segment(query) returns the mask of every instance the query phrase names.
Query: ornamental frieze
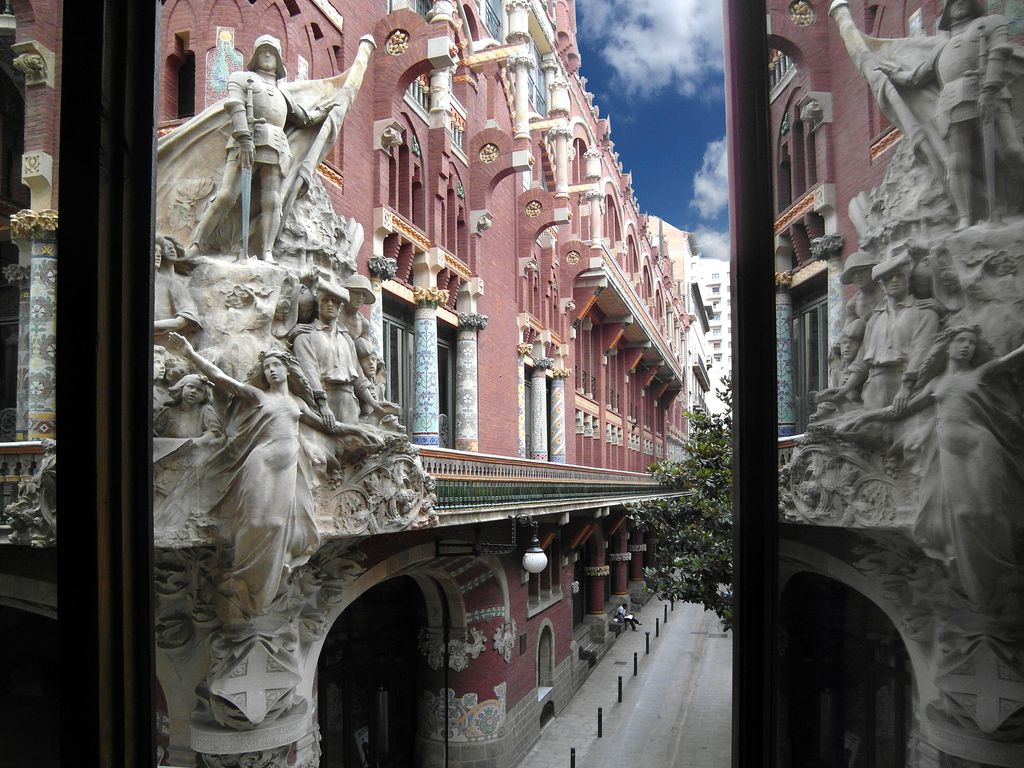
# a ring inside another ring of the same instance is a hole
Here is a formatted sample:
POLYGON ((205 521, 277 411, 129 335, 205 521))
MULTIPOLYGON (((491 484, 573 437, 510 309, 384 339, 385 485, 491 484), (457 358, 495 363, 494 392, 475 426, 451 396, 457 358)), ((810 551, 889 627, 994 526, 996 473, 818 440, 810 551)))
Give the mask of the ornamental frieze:
POLYGON ((602 577, 606 577, 610 575, 610 566, 606 565, 602 565, 598 566, 585 566, 584 571, 585 575, 589 577, 593 577, 597 578, 602 577))
POLYGON ((631 560, 632 556, 631 552, 626 552, 622 553, 608 553, 608 559, 612 562, 628 562, 631 560))

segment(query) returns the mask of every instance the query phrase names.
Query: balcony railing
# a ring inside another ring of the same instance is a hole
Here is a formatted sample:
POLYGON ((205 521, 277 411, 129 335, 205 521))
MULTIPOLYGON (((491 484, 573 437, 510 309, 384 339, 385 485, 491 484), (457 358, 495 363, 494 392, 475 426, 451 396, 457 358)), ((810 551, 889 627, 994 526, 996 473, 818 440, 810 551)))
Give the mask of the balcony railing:
POLYGON ((425 112, 429 113, 430 107, 430 94, 429 81, 426 75, 421 75, 412 81, 409 86, 407 91, 407 95, 411 100, 422 108, 425 112))
POLYGON ((489 509, 541 502, 547 505, 589 500, 628 499, 663 495, 663 488, 648 474, 552 463, 475 453, 428 448, 422 448, 420 454, 424 470, 435 478, 437 485, 437 510, 452 511, 489 509))
POLYGON ((792 458, 794 448, 800 435, 784 437, 778 438, 778 467, 780 471, 789 463, 792 458))

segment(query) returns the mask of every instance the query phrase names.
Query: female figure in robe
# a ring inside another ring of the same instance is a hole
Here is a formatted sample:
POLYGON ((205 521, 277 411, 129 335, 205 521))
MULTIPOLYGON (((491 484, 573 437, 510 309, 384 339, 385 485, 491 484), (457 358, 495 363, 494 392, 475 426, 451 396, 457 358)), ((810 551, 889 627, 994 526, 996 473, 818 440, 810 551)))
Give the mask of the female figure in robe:
MULTIPOLYGON (((231 560, 220 588, 236 609, 251 616, 264 613, 279 591, 286 574, 307 561, 320 544, 315 518, 311 466, 299 439, 299 421, 328 432, 314 406, 311 388, 292 354, 275 349, 262 353, 244 382, 237 381, 197 354, 185 338, 172 332, 170 340, 212 384, 233 394, 228 408, 226 429, 227 444, 211 457, 199 482, 199 509, 222 521, 229 533, 232 546, 231 560)), ((340 425, 335 431, 358 432, 368 440, 380 440, 356 425, 340 425)))
POLYGON ((1024 358, 1024 346, 994 360, 977 326, 951 325, 941 335, 923 367, 921 387, 898 416, 891 406, 861 415, 858 419, 900 419, 933 405, 935 409, 935 446, 925 451, 925 465, 919 493, 919 512, 912 534, 928 555, 953 564, 964 593, 975 606, 989 606, 1000 596, 999 582, 1019 569, 1024 522, 1019 514, 1024 491, 1024 424, 1019 394, 1013 391, 1008 368, 1024 358))

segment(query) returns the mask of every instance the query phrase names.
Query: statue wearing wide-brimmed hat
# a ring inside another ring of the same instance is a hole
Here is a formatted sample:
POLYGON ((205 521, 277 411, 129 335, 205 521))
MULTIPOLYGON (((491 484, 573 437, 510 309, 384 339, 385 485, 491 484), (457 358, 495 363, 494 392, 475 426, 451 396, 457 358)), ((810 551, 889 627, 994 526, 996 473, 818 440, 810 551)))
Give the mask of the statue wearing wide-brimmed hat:
POLYGON ((840 278, 841 283, 845 285, 855 284, 860 291, 845 304, 844 311, 845 324, 859 319, 862 323, 866 323, 882 297, 882 292, 876 281, 872 279, 871 274, 872 268, 878 264, 878 258, 873 254, 860 250, 848 256, 844 263, 840 278))

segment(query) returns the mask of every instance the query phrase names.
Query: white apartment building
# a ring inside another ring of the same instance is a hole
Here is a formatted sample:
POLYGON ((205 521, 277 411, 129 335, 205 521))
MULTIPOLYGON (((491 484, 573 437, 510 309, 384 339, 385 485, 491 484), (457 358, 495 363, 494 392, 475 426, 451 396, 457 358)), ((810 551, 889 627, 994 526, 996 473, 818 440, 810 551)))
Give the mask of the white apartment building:
POLYGON ((696 253, 689 260, 687 272, 689 280, 699 286, 701 295, 708 309, 709 329, 707 334, 708 360, 712 383, 707 403, 711 412, 719 413, 725 408, 716 393, 721 386, 722 377, 732 374, 732 339, 730 277, 730 264, 725 261, 700 257, 698 245, 690 234, 691 250, 696 253))

